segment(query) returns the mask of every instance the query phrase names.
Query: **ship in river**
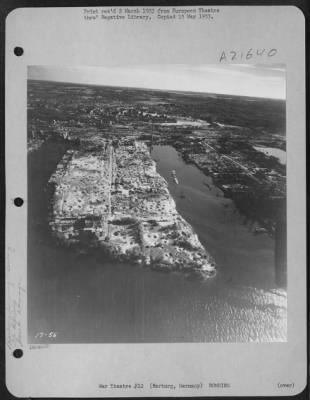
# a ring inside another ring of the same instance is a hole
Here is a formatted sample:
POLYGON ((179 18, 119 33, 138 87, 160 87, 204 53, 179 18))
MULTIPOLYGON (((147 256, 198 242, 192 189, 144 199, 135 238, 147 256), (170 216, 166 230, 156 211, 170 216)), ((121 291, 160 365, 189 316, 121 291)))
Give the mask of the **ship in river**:
POLYGON ((176 175, 176 171, 174 170, 172 170, 171 173, 174 183, 178 184, 179 183, 178 179, 176 175))

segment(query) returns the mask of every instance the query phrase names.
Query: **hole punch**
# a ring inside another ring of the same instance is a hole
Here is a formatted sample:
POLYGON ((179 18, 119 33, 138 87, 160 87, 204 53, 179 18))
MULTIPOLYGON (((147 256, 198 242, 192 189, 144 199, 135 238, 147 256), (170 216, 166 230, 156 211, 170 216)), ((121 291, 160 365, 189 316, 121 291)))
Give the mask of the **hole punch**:
POLYGON ((23 205, 24 201, 22 198, 18 197, 17 196, 14 200, 14 203, 16 207, 21 207, 23 205))
POLYGON ((23 351, 20 349, 15 349, 13 352, 13 356, 16 358, 21 358, 23 355, 23 351))
POLYGON ((14 50, 14 54, 17 56, 22 56, 24 52, 24 51, 22 47, 15 47, 14 50))

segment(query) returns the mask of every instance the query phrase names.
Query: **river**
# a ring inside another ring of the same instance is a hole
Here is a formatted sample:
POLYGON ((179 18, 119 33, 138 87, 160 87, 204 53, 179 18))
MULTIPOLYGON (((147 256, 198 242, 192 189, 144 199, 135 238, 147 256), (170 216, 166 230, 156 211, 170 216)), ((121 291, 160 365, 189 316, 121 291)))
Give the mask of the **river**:
POLYGON ((215 277, 205 280, 192 279, 180 273, 164 273, 133 265, 114 263, 97 256, 83 255, 55 246, 48 234, 46 182, 65 149, 50 143, 43 146, 35 155, 30 156, 28 164, 29 211, 28 266, 28 322, 30 343, 68 343, 213 342, 286 341, 286 292, 275 285, 273 240, 266 235, 252 235, 247 222, 238 212, 231 201, 224 198, 220 190, 213 186, 212 180, 194 166, 185 163, 172 146, 154 146, 152 156, 156 161, 158 170, 168 181, 170 191, 176 202, 178 211, 194 228, 202 243, 215 259, 217 264, 217 273, 215 277), (180 184, 174 184, 171 176, 171 169, 175 171, 180 184))

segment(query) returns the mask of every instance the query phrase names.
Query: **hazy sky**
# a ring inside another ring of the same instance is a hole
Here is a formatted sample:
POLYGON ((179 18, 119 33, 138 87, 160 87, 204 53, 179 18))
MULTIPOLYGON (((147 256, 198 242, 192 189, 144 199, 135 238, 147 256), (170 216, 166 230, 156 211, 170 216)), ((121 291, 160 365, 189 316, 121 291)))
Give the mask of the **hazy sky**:
POLYGON ((286 98, 285 71, 283 65, 275 65, 271 66, 243 64, 219 65, 215 64, 203 65, 164 64, 166 65, 147 65, 109 68, 87 67, 30 66, 28 70, 28 79, 34 79, 103 85, 173 90, 227 94, 284 99, 286 98))

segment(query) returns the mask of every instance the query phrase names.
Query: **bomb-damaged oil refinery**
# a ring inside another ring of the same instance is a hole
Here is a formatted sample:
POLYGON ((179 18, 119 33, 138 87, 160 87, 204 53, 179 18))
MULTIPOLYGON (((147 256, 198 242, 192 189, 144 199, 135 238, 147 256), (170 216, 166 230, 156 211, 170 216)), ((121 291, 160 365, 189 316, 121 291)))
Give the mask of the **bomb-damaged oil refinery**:
MULTIPOLYGON (((61 183, 75 178, 74 174, 80 171, 82 179, 88 168, 98 169, 97 173, 103 187, 100 200, 105 204, 110 201, 110 210, 115 209, 121 192, 123 199, 128 198, 127 208, 136 199, 134 186, 143 191, 142 182, 146 182, 144 197, 154 198, 158 195, 158 204, 164 200, 155 188, 159 178, 161 190, 165 190, 165 180, 156 174, 156 168, 148 153, 154 145, 172 145, 187 163, 193 163, 207 175, 212 177, 214 184, 223 192, 224 196, 233 200, 242 214, 253 220, 253 234, 262 233, 274 236, 279 213, 285 206, 286 191, 285 140, 285 118, 274 118, 285 114, 285 102, 258 98, 253 102, 250 98, 213 95, 194 94, 108 87, 86 87, 79 85, 30 81, 28 145, 29 152, 36 151, 45 141, 62 140, 69 149, 72 144, 73 154, 68 149, 57 169, 57 186, 54 200, 57 208, 56 198, 66 196, 60 191, 71 191, 61 183), (104 183, 112 169, 114 175, 109 194, 104 191, 104 183), (129 162, 125 169, 118 160, 118 154, 122 154, 129 162), (94 159, 95 167, 87 167, 94 159), (151 177, 146 174, 153 170, 151 177)), ((88 202, 88 198, 82 198, 83 180, 75 182, 82 203, 88 202)), ((137 215, 144 212, 145 203, 152 200, 146 200, 136 204, 137 215)), ((71 214, 79 210, 73 200, 71 214)), ((168 213, 175 209, 172 198, 168 213)), ((96 212, 105 216, 104 211, 97 207, 96 212)), ((57 236, 56 221, 51 221, 57 236)), ((86 218, 88 213, 84 209, 81 217, 86 218)), ((95 211, 89 210, 90 215, 95 211)))
POLYGON ((217 94, 90 85, 34 80, 28 80, 28 213, 29 317, 30 335, 40 329, 42 318, 47 320, 51 330, 60 329, 59 342, 110 341, 114 342, 147 341, 286 341, 286 151, 285 100, 217 94), (71 314, 67 324, 67 307, 79 308, 79 312, 71 314), (86 326, 102 328, 84 331, 84 321, 89 320, 86 326))

